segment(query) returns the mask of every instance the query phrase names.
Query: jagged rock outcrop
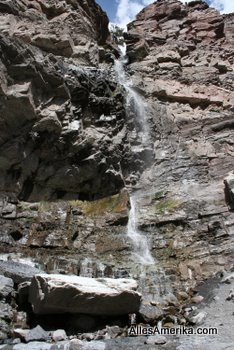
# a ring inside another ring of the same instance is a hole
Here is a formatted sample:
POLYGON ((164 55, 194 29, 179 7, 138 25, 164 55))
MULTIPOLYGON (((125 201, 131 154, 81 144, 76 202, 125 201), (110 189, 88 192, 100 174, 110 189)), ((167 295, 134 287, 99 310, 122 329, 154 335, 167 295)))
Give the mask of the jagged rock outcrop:
POLYGON ((233 169, 233 113, 234 103, 233 80, 233 14, 221 15, 202 1, 192 1, 185 5, 175 0, 160 0, 144 8, 128 26, 127 41, 127 52, 130 59, 128 69, 133 82, 144 95, 153 110, 148 116, 148 121, 151 126, 150 135, 154 144, 154 160, 151 168, 142 179, 142 186, 145 193, 148 182, 149 194, 139 194, 138 206, 139 224, 151 234, 154 255, 168 266, 175 267, 178 263, 177 274, 184 281, 200 280, 228 266, 232 266, 234 221, 234 214, 229 209, 232 194, 231 183, 226 177, 233 169), (225 202, 225 192, 229 197, 229 203, 225 202), (226 189, 224 192, 224 178, 226 189))
POLYGON ((2 0, 0 4, 0 16, 1 22, 0 31, 12 38, 16 38, 25 43, 38 47, 46 52, 61 56, 74 58, 86 64, 96 65, 99 61, 98 50, 98 45, 106 44, 109 37, 108 23, 109 21, 106 14, 94 0, 83 0, 85 1, 69 0, 65 1, 51 0, 46 1, 38 0, 31 1, 27 0, 20 0, 6 1, 2 0))
MULTIPOLYGON (((2 195, 1 210, 2 236, 2 252, 14 251, 16 246, 36 259, 47 272, 67 272, 78 273, 85 268, 94 277, 100 274, 103 260, 106 277, 129 276, 130 269, 127 265, 131 243, 126 237, 128 198, 122 194, 89 205, 67 200, 71 198, 91 199, 116 192, 124 185, 120 165, 129 176, 129 165, 134 176, 134 162, 129 163, 129 149, 121 89, 115 81, 107 77, 106 72, 96 68, 85 69, 60 56, 46 53, 7 34, 2 35, 2 100, 4 109, 2 128, 1 165, 2 189, 10 191, 2 195), (25 201, 52 200, 63 198, 66 202, 36 203, 31 205, 24 202, 18 202, 18 198, 25 201), (77 250, 81 256, 78 263, 72 257, 77 250), (49 248, 64 253, 51 256, 49 248), (89 251, 94 255, 90 260, 89 251)), ((138 92, 143 92, 148 103, 149 143, 154 160, 149 163, 140 185, 146 189, 143 197, 140 190, 136 208, 139 223, 151 240, 154 254, 168 272, 168 276, 175 275, 181 280, 192 284, 231 264, 233 217, 225 200, 223 181, 228 172, 233 170, 232 133, 233 95, 231 81, 233 73, 232 50, 232 15, 222 16, 202 2, 198 1, 184 5, 177 1, 160 1, 145 8, 138 16, 136 21, 130 24, 127 36, 127 50, 130 57, 129 72, 138 92), (148 43, 147 55, 138 55, 138 47, 143 37, 148 43), (200 34, 207 16, 210 21, 200 34)), ((128 128, 132 128, 136 143, 132 149, 135 158, 139 161, 138 150, 144 153, 130 115, 128 128)))
MULTIPOLYGON (((1 105, 0 126, 0 206, 1 242, 0 273, 13 279, 16 286, 23 281, 18 290, 18 299, 9 295, 4 300, 0 339, 9 338, 11 321, 18 329, 34 326, 39 322, 27 303, 30 281, 35 273, 72 274, 92 278, 139 278, 139 290, 143 297, 137 321, 174 325, 194 322, 200 317, 191 304, 208 301, 214 275, 232 267, 234 222, 233 199, 233 15, 221 15, 202 1, 193 1, 185 5, 175 0, 160 0, 146 7, 129 26, 126 36, 129 63, 126 67, 126 77, 130 78, 125 87, 143 106, 139 113, 130 106, 135 102, 128 98, 129 109, 127 115, 124 109, 124 89, 119 83, 112 67, 111 46, 109 42, 106 16, 93 1, 0 1, 1 22, 0 29, 0 101, 1 105), (126 236, 129 208, 129 194, 121 188, 127 185, 135 186, 136 223, 149 240, 155 264, 143 267, 132 252, 132 240, 126 236), (194 287, 208 278, 208 282, 202 285, 200 295, 195 296, 194 287), (37 266, 30 268, 23 264, 25 256, 37 266), (22 314, 15 308, 17 302, 23 309, 22 314)), ((107 327, 92 334, 81 335, 79 339, 101 339, 126 334, 126 328, 111 330, 107 327)), ((148 348, 142 339, 126 338, 126 343, 102 342, 89 345, 117 349, 130 345, 148 348)), ((80 315, 75 321, 78 329, 89 331, 97 321, 89 315, 80 315)), ((14 349, 38 347, 38 343, 8 346, 14 349)), ((67 341, 60 346, 89 346, 67 341)), ((58 346, 44 343, 44 347, 50 349, 58 346)))
POLYGON ((99 44, 108 47, 108 20, 106 15, 94 1, 34 1, 18 1, 1 2, 0 13, 1 18, 0 39, 0 72, 1 76, 0 99, 1 104, 0 165, 1 191, 12 193, 19 199, 31 201, 56 199, 66 197, 93 199, 117 192, 124 186, 120 164, 127 149, 123 141, 126 136, 126 130, 124 125, 125 115, 122 96, 116 83, 108 74, 108 69, 95 68, 99 61, 99 44), (82 67, 85 63, 89 67, 82 67))

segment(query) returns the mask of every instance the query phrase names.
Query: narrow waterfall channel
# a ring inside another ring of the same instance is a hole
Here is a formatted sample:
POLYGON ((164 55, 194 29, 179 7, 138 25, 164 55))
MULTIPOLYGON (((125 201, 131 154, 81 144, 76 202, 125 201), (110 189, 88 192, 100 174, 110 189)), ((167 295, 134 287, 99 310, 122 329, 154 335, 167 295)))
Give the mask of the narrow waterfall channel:
POLYGON ((138 229, 137 225, 136 208, 136 201, 134 197, 135 196, 130 196, 130 205, 131 205, 130 209, 128 222, 127 229, 127 233, 128 237, 132 240, 133 244, 135 261, 145 265, 153 264, 154 260, 150 252, 149 245, 147 239, 142 232, 138 229))
MULTIPOLYGON (((145 102, 138 92, 137 93, 131 85, 131 81, 126 77, 124 66, 127 62, 123 53, 119 59, 115 61, 115 72, 120 84, 123 86, 127 94, 126 105, 126 109, 130 109, 134 114, 136 121, 140 125, 141 141, 141 146, 144 147, 149 139, 149 129, 147 124, 146 115, 146 109, 145 102)), ((138 197, 136 193, 130 195, 130 209, 128 222, 127 229, 127 236, 131 239, 133 246, 133 256, 135 261, 143 265, 149 265, 154 263, 154 260, 151 254, 149 245, 146 235, 138 229, 137 220, 137 201, 138 197)))
POLYGON ((140 128, 141 138, 141 143, 143 147, 149 140, 149 129, 146 118, 146 104, 142 97, 134 88, 130 79, 129 80, 126 76, 124 65, 128 62, 123 53, 119 59, 115 61, 115 71, 120 84, 123 86, 127 94, 126 103, 126 109, 133 109, 135 116, 135 122, 139 124, 140 128))

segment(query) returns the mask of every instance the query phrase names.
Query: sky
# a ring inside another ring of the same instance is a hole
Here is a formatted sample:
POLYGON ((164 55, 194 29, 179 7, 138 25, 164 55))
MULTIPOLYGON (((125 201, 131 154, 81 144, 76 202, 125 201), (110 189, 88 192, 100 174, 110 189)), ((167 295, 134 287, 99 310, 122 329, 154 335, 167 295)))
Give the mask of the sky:
MULTIPOLYGON (((144 7, 156 1, 154 0, 96 0, 97 3, 107 12, 110 22, 118 24, 121 27, 126 28, 126 24, 132 21, 135 17, 138 12, 144 7)), ((206 0, 209 5, 217 9, 222 13, 229 13, 234 12, 234 0, 206 0)), ((183 2, 189 2, 192 0, 180 0, 183 2)))

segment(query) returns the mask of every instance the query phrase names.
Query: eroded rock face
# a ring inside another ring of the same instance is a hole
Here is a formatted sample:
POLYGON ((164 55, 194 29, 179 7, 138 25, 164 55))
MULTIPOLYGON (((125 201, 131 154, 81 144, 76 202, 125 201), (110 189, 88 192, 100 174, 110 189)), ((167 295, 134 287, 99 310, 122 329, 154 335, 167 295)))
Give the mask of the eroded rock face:
MULTIPOLYGON (((234 215, 231 207, 233 186, 233 15, 223 16, 203 2, 194 1, 185 6, 176 0, 156 2, 143 10, 129 26, 127 49, 130 60, 126 68, 138 97, 147 105, 145 117, 147 135, 142 135, 141 123, 135 120, 135 111, 130 111, 125 118, 123 90, 114 77, 113 70, 105 63, 97 69, 98 56, 93 52, 103 40, 92 34, 91 28, 77 26, 75 30, 80 30, 81 36, 70 32, 70 14, 64 15, 64 5, 68 11, 78 4, 72 16, 82 13, 80 2, 29 2, 38 9, 23 12, 17 1, 0 2, 3 31, 0 39, 1 55, 0 101, 4 112, 1 116, 0 174, 2 194, 0 203, 1 243, 1 259, 17 260, 18 254, 33 259, 47 273, 74 274, 91 278, 140 278, 139 289, 145 299, 138 314, 144 322, 178 324, 189 322, 191 308, 185 307, 194 301, 193 288, 200 282, 233 265, 233 247, 234 215), (128 194, 120 191, 124 184, 137 184, 136 203, 136 223, 149 240, 155 264, 143 267, 132 253, 132 241, 126 236, 129 207, 128 194), (31 35, 28 27, 20 33, 28 33, 28 39, 19 33, 19 27, 14 27, 18 34, 11 34, 5 17, 16 23, 34 23, 38 32, 31 35), (84 37, 90 29, 87 40, 93 44, 79 44, 79 55, 74 52, 74 41, 84 37), (58 22, 65 17, 66 31, 65 37, 58 22), (37 21, 38 15, 43 17, 39 27, 37 21), (140 142, 143 138, 147 139, 144 145, 140 142), (105 197, 100 200, 81 201, 105 197), (55 37, 51 27, 59 37, 55 37)), ((77 320, 78 327, 85 321, 88 331, 94 321, 91 316, 86 315, 77 320)), ((18 288, 23 303, 28 296, 28 281, 18 288)), ((4 331, 2 337, 7 337, 9 326, 4 320, 4 331)), ((106 46, 100 50, 103 60, 106 54, 106 46)), ((7 275, 6 263, 0 264, 5 269, 0 272, 7 275)), ((10 275, 19 284, 18 276, 10 275)), ((44 310, 40 300, 38 310, 44 310)), ((121 345, 111 343, 111 349, 121 345)), ((92 335, 87 335, 87 339, 94 339, 92 335)), ((93 19, 89 16, 87 23, 93 19)))
POLYGON ((43 1, 39 0, 31 1, 25 1, 18 0, 14 1, 3 1, 0 5, 1 30, 4 34, 8 34, 13 38, 17 38, 21 41, 34 45, 45 51, 59 56, 72 57, 79 59, 85 63, 97 64, 98 60, 98 44, 105 44, 109 36, 107 15, 94 0, 76 1, 60 1, 56 0, 50 1, 43 1))
POLYGON ((109 35, 107 16, 93 0, 85 1, 47 1, 18 1, 7 2, 0 7, 1 26, 0 31, 0 73, 1 77, 0 90, 1 115, 0 120, 0 168, 1 190, 14 193, 19 199, 31 201, 63 198, 83 198, 92 199, 115 193, 124 186, 120 162, 128 152, 124 142, 126 131, 124 124, 125 116, 123 105, 123 97, 116 83, 106 67, 102 69, 97 68, 99 61, 99 45, 109 46, 107 39, 109 35))
POLYGON ((150 169, 146 171, 141 180, 142 190, 137 203, 139 223, 150 235, 155 257, 168 266, 177 267, 178 276, 187 283, 196 284, 195 280, 202 279, 228 266, 232 266, 234 217, 225 200, 224 186, 232 209, 232 179, 228 174, 233 171, 233 110, 234 106, 233 77, 233 14, 223 16, 202 1, 192 1, 186 5, 174 0, 160 0, 144 8, 128 26, 127 41, 127 52, 130 58, 128 70, 134 83, 139 91, 143 91, 145 97, 152 110, 148 117, 149 128, 154 150, 154 160, 150 169))
POLYGON ((39 314, 72 313, 79 313, 95 315, 123 315, 138 311, 140 305, 141 295, 136 291, 137 287, 136 281, 128 279, 113 279, 103 278, 95 279, 76 276, 50 275, 35 275, 30 286, 29 300, 32 305, 34 313, 39 314))

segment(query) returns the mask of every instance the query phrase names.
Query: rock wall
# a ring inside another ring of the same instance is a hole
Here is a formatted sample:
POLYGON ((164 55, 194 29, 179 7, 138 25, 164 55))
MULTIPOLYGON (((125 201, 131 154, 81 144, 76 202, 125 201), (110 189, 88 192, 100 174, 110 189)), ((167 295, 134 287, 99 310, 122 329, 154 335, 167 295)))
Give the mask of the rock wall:
POLYGON ((174 0, 165 1, 159 0, 141 11, 133 22, 129 24, 126 36, 129 61, 128 71, 134 84, 142 93, 152 108, 148 121, 151 127, 151 137, 154 143, 154 161, 152 167, 142 177, 142 194, 139 199, 139 223, 149 231, 155 256, 167 265, 176 266, 177 275, 184 281, 189 281, 202 279, 232 264, 234 223, 234 216, 230 206, 232 174, 229 178, 229 189, 224 190, 224 180, 229 173, 233 171, 233 108, 234 103, 233 82, 233 14, 223 16, 202 1, 192 1, 186 5, 174 0), (229 201, 224 200, 228 193, 229 201))
POLYGON ((0 4, 1 20, 1 31, 12 38, 16 38, 20 40, 24 43, 30 44, 39 48, 46 52, 65 57, 71 57, 87 64, 88 63, 94 65, 98 63, 98 45, 106 44, 110 34, 108 28, 108 18, 106 14, 94 0, 86 0, 82 1, 74 0, 61 1, 55 0, 46 1, 38 0, 31 1, 25 0, 14 0, 6 1, 2 0, 0 4))
MULTIPOLYGON (((70 274, 92 278, 136 278, 143 297, 137 317, 142 322, 156 324, 159 320, 164 324, 194 324, 197 316, 189 306, 206 298, 207 290, 195 299, 193 288, 207 279, 232 267, 234 222, 233 178, 233 15, 222 16, 202 1, 193 1, 186 5, 174 0, 158 1, 141 11, 134 22, 129 24, 126 36, 128 60, 126 73, 145 106, 146 135, 142 135, 141 123, 135 119, 134 109, 126 114, 124 92, 114 72, 112 55, 117 50, 110 41, 107 17, 93 0, 41 1, 0 0, 0 108, 0 225, 0 274, 10 279, 1 278, 0 299, 0 322, 2 329, 0 340, 12 336, 12 325, 23 329, 15 331, 14 336, 27 341, 47 340, 48 334, 38 328, 25 332, 25 328, 36 326, 40 321, 29 312, 27 301, 30 281, 37 273, 70 274), (149 241, 156 264, 143 267, 132 253, 132 241, 126 235, 129 212, 129 195, 125 187, 135 192, 138 225, 149 241), (19 284, 18 294, 12 290, 19 284), (26 312, 32 317, 29 325, 26 312), (16 309, 19 303, 23 311, 16 309)), ((79 334, 79 339, 109 339, 126 335, 126 317, 94 334, 79 334)), ((88 332, 94 325, 102 328, 107 319, 91 319, 81 314, 76 331, 85 325, 88 332)), ((148 348, 144 341, 128 338, 126 342, 148 348)), ((125 347, 125 341, 121 339, 118 344, 110 342, 110 349, 125 347)), ((81 346, 80 340, 74 339, 74 346, 81 346)), ((47 344, 49 349, 55 345, 47 344)))
POLYGON ((108 57, 108 20, 106 15, 94 1, 89 1, 56 1, 4 1, 0 3, 1 28, 0 37, 0 70, 1 78, 0 99, 1 103, 0 162, 1 191, 12 193, 21 200, 33 201, 63 198, 85 198, 92 199, 116 193, 124 186, 120 164, 127 150, 124 140, 126 136, 123 97, 116 82, 109 76, 108 67, 96 68, 100 60, 105 60, 105 52, 108 57))

